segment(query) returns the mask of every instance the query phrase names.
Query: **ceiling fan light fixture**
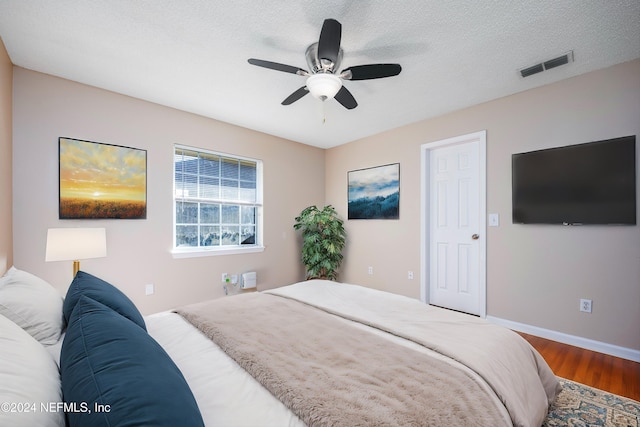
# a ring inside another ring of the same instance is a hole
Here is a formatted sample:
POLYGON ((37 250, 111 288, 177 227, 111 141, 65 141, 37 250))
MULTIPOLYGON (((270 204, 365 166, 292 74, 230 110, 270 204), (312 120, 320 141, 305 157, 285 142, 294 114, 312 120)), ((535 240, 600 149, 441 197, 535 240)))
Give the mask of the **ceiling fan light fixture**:
POLYGON ((318 42, 310 44, 306 50, 305 55, 310 71, 293 66, 254 58, 250 58, 248 62, 253 65, 306 77, 306 85, 296 90, 281 102, 282 105, 290 105, 310 93, 314 97, 323 101, 333 98, 346 109, 351 110, 357 107, 358 103, 346 86, 343 86, 343 80, 369 80, 397 76, 402 70, 400 64, 387 63, 358 65, 339 71, 344 52, 341 47, 342 27, 336 19, 325 19, 323 25, 318 42))
POLYGON ((319 74, 314 74, 308 77, 306 85, 310 93, 316 98, 324 100, 333 98, 342 87, 341 79, 335 75, 328 73, 317 73, 319 74))

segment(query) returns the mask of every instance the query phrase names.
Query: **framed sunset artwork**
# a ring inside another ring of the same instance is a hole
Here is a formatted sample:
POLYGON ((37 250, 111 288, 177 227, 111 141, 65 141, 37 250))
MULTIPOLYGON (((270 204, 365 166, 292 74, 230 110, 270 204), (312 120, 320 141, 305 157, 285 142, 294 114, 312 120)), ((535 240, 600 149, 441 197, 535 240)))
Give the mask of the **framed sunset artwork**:
POLYGON ((146 169, 147 165, 146 150, 68 138, 59 137, 59 219, 146 219, 147 189, 146 169))

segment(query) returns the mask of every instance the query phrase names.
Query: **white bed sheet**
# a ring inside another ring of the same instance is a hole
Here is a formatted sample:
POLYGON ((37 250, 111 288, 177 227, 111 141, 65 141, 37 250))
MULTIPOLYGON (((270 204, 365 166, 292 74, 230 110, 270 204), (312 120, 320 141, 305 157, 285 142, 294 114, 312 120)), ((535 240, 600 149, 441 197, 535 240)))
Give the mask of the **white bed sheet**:
POLYGON ((262 426, 287 427, 305 426, 303 422, 229 357, 207 337, 176 313, 164 312, 145 317, 148 333, 160 344, 174 361, 187 381, 197 402, 206 426, 262 426))

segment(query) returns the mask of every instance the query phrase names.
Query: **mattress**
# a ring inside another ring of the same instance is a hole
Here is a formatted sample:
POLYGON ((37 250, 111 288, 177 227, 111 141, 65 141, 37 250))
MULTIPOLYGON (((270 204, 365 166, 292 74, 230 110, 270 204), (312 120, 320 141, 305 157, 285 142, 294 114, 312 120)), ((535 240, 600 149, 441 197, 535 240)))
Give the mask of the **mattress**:
MULTIPOLYGON (((149 334, 165 349, 182 372, 189 384, 200 409, 206 425, 253 426, 304 426, 302 421, 207 337, 178 314, 173 312, 164 312, 145 317, 149 334)), ((352 319, 337 316, 339 320, 395 343, 452 365, 476 377, 499 409, 506 425, 512 425, 511 417, 501 398, 479 374, 454 358, 433 350, 424 345, 382 330, 377 324, 408 313, 394 312, 392 301, 398 300, 402 304, 414 304, 426 308, 423 303, 407 298, 353 285, 346 285, 330 282, 323 286, 314 287, 311 283, 304 282, 296 285, 287 286, 266 292, 276 295, 305 299, 321 306, 325 309, 348 312, 352 319), (378 306, 380 298, 390 302, 386 307, 378 306), (366 323, 361 320, 367 318, 366 323)), ((442 316, 447 320, 450 312, 437 308, 427 307, 436 311, 436 317, 442 316)), ((482 319, 472 318, 471 322, 486 322, 482 319)), ((557 385, 551 384, 549 388, 553 389, 557 385)))

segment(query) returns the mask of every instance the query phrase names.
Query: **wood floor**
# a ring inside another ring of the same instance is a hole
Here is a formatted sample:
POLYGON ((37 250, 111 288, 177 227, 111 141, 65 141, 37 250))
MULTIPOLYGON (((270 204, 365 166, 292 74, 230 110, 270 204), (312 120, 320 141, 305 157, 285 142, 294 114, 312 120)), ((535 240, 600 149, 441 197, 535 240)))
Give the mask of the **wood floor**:
POLYGON ((544 358, 557 376, 571 380, 619 395, 640 401, 640 363, 552 341, 526 334, 520 333, 544 358))

